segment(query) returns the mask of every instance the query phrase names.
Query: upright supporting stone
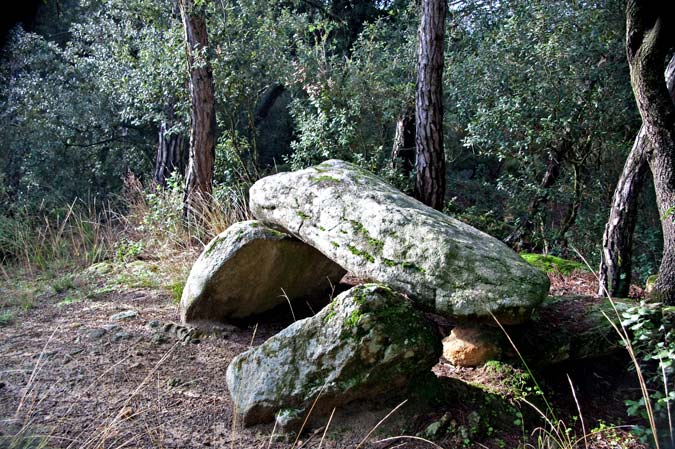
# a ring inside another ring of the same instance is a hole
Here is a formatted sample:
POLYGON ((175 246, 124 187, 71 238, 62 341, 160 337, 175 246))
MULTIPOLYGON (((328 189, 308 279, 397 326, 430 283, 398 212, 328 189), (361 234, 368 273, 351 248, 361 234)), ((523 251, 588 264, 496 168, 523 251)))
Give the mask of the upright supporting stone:
POLYGON ((340 295, 313 317, 297 321, 259 346, 237 356, 228 367, 226 378, 230 394, 245 425, 269 422, 278 414, 280 422, 291 422, 299 416, 303 416, 316 400, 312 415, 317 416, 330 412, 333 408, 355 400, 366 399, 404 392, 410 381, 418 375, 429 372, 437 362, 441 352, 440 340, 421 314, 403 297, 380 285, 366 284, 354 288, 340 295))
POLYGON ((208 244, 193 266, 185 286, 180 305, 180 313, 182 322, 209 321, 225 321, 242 318, 261 313, 289 300, 327 294, 345 273, 344 269, 310 246, 284 233, 268 228, 256 221, 235 223, 208 244))

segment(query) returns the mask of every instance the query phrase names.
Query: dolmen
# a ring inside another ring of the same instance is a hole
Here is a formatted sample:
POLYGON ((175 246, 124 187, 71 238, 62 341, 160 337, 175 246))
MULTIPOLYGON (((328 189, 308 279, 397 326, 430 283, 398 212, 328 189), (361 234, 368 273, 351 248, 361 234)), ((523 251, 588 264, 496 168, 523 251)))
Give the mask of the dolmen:
POLYGON ((281 304, 327 293, 347 271, 365 282, 339 295, 314 316, 297 321, 267 341, 237 356, 228 367, 226 381, 237 410, 246 426, 270 421, 291 422, 314 406, 312 414, 322 414, 351 401, 364 400, 395 391, 404 391, 418 376, 429 372, 442 354, 441 338, 425 318, 426 311, 457 322, 524 324, 546 297, 550 283, 546 274, 534 268, 499 240, 417 201, 362 168, 344 161, 330 160, 307 169, 273 175, 259 180, 250 189, 250 208, 256 220, 234 224, 208 244, 191 270, 180 304, 181 319, 188 324, 203 321, 231 321, 259 314, 281 304))

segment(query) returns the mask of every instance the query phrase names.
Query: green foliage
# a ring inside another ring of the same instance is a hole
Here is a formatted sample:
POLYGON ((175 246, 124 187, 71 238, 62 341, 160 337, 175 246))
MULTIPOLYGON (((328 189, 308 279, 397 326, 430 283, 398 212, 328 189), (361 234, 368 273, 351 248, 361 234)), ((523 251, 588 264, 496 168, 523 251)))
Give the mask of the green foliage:
POLYGON ((167 188, 163 189, 159 186, 148 192, 139 192, 145 195, 145 203, 141 212, 140 225, 137 229, 141 232, 148 232, 151 234, 158 234, 175 235, 180 233, 182 229, 183 199, 184 195, 183 190, 184 181, 182 177, 179 173, 175 172, 167 180, 167 188))
POLYGON ((14 319, 14 315, 13 311, 9 310, 2 310, 4 311, 0 311, 0 326, 4 326, 8 325, 12 323, 14 319))
POLYGON ((55 279, 52 283, 52 287, 57 294, 63 293, 69 290, 74 288, 74 280, 72 275, 65 275, 55 279))
POLYGON ((79 197, 91 196, 102 198, 121 188, 122 175, 131 167, 142 171, 148 167, 142 153, 143 147, 128 145, 139 134, 133 130, 123 127, 115 115, 110 98, 95 95, 98 90, 92 67, 70 47, 63 48, 37 35, 15 28, 12 32, 3 57, 0 72, 0 142, 0 154, 5 183, 4 189, 10 200, 10 207, 21 206, 52 209, 79 197))
MULTIPOLYGON (((330 21, 313 24, 314 42, 304 42, 299 46, 297 68, 293 75, 293 85, 301 90, 295 97, 290 107, 295 122, 298 136, 292 145, 294 152, 288 159, 293 169, 309 166, 330 158, 338 158, 354 162, 377 172, 388 166, 396 119, 413 102, 415 79, 415 47, 416 13, 414 9, 393 10, 388 17, 366 25, 356 40, 349 56, 341 55, 330 36, 337 25, 330 21)), ((395 173, 384 172, 386 178, 396 177, 395 173)))
MULTIPOLYGON (((649 399, 652 403, 655 415, 659 440, 663 442, 664 448, 673 443, 673 431, 670 427, 669 420, 675 400, 675 392, 672 387, 675 380, 675 308, 643 303, 638 306, 631 308, 624 312, 622 324, 632 333, 631 342, 642 373, 650 392, 649 399)), ((628 415, 646 419, 645 397, 626 401, 628 415)), ((636 435, 640 437, 641 441, 646 442, 652 439, 652 430, 638 425, 635 429, 636 435)))
POLYGON ((136 259, 142 252, 144 248, 144 245, 142 241, 133 241, 126 239, 122 239, 115 242, 114 246, 115 256, 115 260, 123 262, 127 262, 136 259))
POLYGON ((174 282, 168 286, 168 290, 170 291, 173 302, 177 304, 180 303, 182 296, 185 284, 185 280, 174 282))
MULTIPOLYGON (((567 2, 528 2, 511 0, 460 11, 452 25, 452 40, 446 53, 446 102, 449 106, 446 123, 459 136, 464 147, 480 159, 495 161, 497 169, 485 179, 508 199, 504 208, 498 208, 497 218, 515 224, 524 218, 534 221, 533 235, 528 237, 534 247, 542 248, 551 244, 565 246, 571 242, 587 254, 596 251, 603 228, 610 195, 638 125, 624 56, 623 1, 605 0, 581 3, 567 2), (575 202, 582 201, 586 207, 579 209, 575 220, 584 224, 562 234, 559 230, 575 202), (560 164, 559 173, 546 186, 542 185, 543 175, 553 161, 560 164), (547 207, 531 216, 529 208, 533 198, 542 198, 547 207), (599 170, 590 161, 601 161, 607 168, 599 170)), ((481 176, 475 173, 471 176, 480 182, 481 176)), ((478 199, 473 203, 482 206, 485 202, 478 199)), ((453 195, 463 195, 463 191, 453 191, 453 195)))
POLYGON ((564 259, 556 256, 527 253, 520 253, 520 256, 524 259, 531 265, 547 273, 553 273, 557 272, 566 275, 570 275, 574 270, 588 271, 588 268, 582 263, 576 261, 564 259))

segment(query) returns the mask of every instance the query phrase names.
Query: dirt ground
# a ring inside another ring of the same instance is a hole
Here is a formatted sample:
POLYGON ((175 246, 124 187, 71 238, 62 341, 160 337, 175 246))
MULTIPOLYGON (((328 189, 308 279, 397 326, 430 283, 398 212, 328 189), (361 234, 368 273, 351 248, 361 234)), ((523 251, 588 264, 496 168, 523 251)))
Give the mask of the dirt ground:
MULTIPOLYGON (((334 415, 324 439, 322 426, 313 427, 297 441, 274 436, 272 425, 241 428, 233 416, 233 407, 225 382, 225 371, 232 358, 252 345, 260 344, 288 324, 283 317, 265 322, 242 325, 224 337, 205 338, 198 343, 181 344, 173 335, 160 330, 164 323, 178 321, 176 301, 169 292, 156 286, 132 287, 117 284, 107 288, 107 274, 92 280, 69 283, 65 288, 34 289, 31 298, 10 298, 20 292, 15 279, 6 279, 0 286, 5 305, 14 304, 11 317, 6 318, 0 328, 0 447, 101 448, 141 447, 146 448, 287 448, 296 447, 355 448, 398 402, 384 397, 381 404, 357 404, 334 415), (76 296, 72 292, 85 287, 96 294, 76 296), (114 314, 132 310, 127 318, 115 319, 114 314), (95 282, 95 289, 82 283, 95 282), (29 306, 17 307, 22 302, 29 301, 29 306)), ((413 439, 377 440, 423 429, 437 414, 424 412, 406 404, 389 418, 384 425, 370 436, 362 447, 435 447, 428 443, 413 439)), ((467 442, 465 447, 516 447, 523 434, 515 425, 512 434, 502 434, 497 438, 477 438, 479 443, 467 442)), ((638 448, 623 431, 615 431, 612 437, 592 441, 590 448, 638 448)), ((436 372, 453 372, 442 360, 436 372)), ((465 371, 455 377, 468 376, 465 371)))

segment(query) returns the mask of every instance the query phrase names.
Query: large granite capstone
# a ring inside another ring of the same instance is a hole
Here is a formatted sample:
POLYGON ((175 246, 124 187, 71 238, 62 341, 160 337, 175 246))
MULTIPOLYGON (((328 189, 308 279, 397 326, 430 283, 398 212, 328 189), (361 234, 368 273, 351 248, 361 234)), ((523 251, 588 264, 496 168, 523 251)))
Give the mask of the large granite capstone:
POLYGON ((243 318, 266 311, 278 305, 297 298, 308 298, 328 292, 345 275, 345 270, 312 247, 285 233, 270 229, 256 221, 245 221, 233 225, 213 239, 205 248, 192 268, 184 288, 180 304, 180 314, 182 322, 215 321, 225 321, 243 318))
POLYGON ((227 387, 244 424, 249 425, 271 421, 278 412, 302 417, 316 400, 311 416, 321 416, 336 407, 358 399, 369 399, 402 392, 417 375, 428 373, 437 362, 441 352, 440 338, 430 327, 422 315, 403 297, 384 286, 373 284, 363 284, 342 293, 316 315, 296 322, 262 344, 239 355, 229 365, 226 375, 227 387))
POLYGON ((331 160, 305 170, 278 174, 258 180, 250 189, 250 207, 256 218, 271 226, 286 230, 314 247, 343 267, 362 278, 382 283, 408 295, 423 308, 453 318, 489 318, 492 313, 507 324, 525 321, 532 310, 540 304, 548 292, 549 282, 546 274, 532 267, 500 241, 462 222, 426 206, 396 189, 370 173, 352 164, 337 160, 331 160))

